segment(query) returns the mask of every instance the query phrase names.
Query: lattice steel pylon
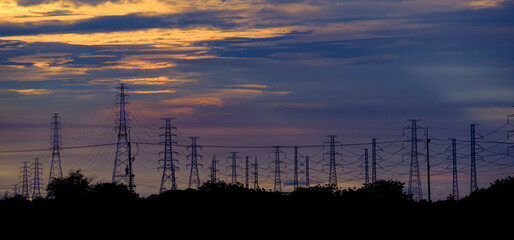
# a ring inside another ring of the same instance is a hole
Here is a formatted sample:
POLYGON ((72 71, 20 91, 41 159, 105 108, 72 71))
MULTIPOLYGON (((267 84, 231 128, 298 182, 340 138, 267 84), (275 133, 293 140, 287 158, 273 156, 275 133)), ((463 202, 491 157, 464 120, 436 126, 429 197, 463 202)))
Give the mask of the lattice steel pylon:
POLYGON ((455 200, 459 200, 458 180, 457 171, 457 164, 456 145, 456 140, 454 137, 452 140, 452 164, 453 176, 453 180, 452 195, 455 200))
POLYGON ((122 82, 118 88, 117 101, 116 105, 118 109, 116 113, 116 123, 117 139, 116 152, 113 171, 112 180, 113 183, 118 183, 127 185, 130 191, 133 191, 135 187, 133 170, 132 166, 133 158, 131 154, 130 133, 130 126, 129 113, 125 106, 129 104, 127 100, 128 96, 126 93, 127 89, 122 82))
POLYGON ((40 184, 42 168, 40 163, 39 162, 39 158, 35 157, 37 158, 34 158, 34 162, 32 166, 32 177, 33 183, 32 199, 40 198, 42 197, 41 192, 41 184, 40 184))
POLYGON ((364 148, 364 165, 365 179, 364 183, 367 184, 369 184, 369 173, 368 156, 368 148, 364 148))
POLYGON ((475 125, 477 124, 471 124, 470 127, 470 137, 471 161, 470 185, 470 194, 475 191, 478 190, 477 178, 476 167, 476 146, 475 125))
POLYGON ((227 159, 231 159, 231 184, 236 184, 237 182, 237 177, 239 176, 237 173, 237 162, 238 158, 240 161, 241 159, 242 158, 237 156, 237 152, 231 152, 231 156, 229 157, 227 157, 227 159))
POLYGON ((421 120, 413 119, 409 119, 411 126, 405 128, 407 129, 411 129, 411 140, 410 163, 409 179, 408 188, 408 194, 413 196, 414 200, 419 201, 423 199, 423 195, 421 182, 419 166, 418 158, 417 141, 418 143, 417 134, 417 130, 420 129, 424 129, 424 128, 417 126, 417 122, 421 120))
POLYGON ((202 159, 202 155, 198 154, 198 149, 201 149, 202 147, 197 145, 197 141, 199 137, 189 137, 192 141, 191 145, 187 146, 188 150, 191 150, 191 154, 186 156, 192 161, 189 165, 190 169, 190 173, 189 177, 188 188, 190 188, 195 185, 196 189, 200 187, 200 180, 198 170, 198 158, 202 159))
POLYGON ((21 169, 21 179, 22 177, 21 183, 22 187, 21 196, 27 198, 28 200, 29 196, 29 172, 28 163, 29 162, 25 161, 21 163, 23 163, 23 167, 21 169))
POLYGON ((294 168, 293 185, 295 191, 297 189, 299 185, 298 176, 298 148, 300 147, 295 146, 294 149, 294 162, 293 166, 294 168))
POLYGON ((371 183, 373 183, 377 181, 376 169, 377 161, 377 157, 376 142, 376 138, 372 138, 372 161, 371 165, 372 170, 371 179, 371 183))
POLYGON ((254 163, 252 164, 253 168, 253 176, 254 184, 253 188, 256 189, 260 188, 259 187, 258 180, 258 164, 257 157, 254 158, 254 163))
POLYGON ((249 189, 249 164, 250 166, 249 161, 249 156, 246 156, 245 159, 245 188, 248 189, 249 189))
POLYGON ((310 186, 310 173, 309 160, 309 156, 305 156, 305 186, 308 187, 310 186))
POLYGON ((270 155, 273 154, 274 156, 274 163, 275 167, 274 176, 274 191, 282 191, 281 173, 280 166, 282 162, 281 159, 281 154, 285 154, 286 153, 280 150, 281 146, 274 146, 273 145, 274 151, 270 153, 270 155))
POLYGON ((212 182, 216 182, 218 181, 217 174, 218 168, 217 170, 217 165, 218 159, 217 161, 216 157, 214 153, 213 156, 211 163, 211 166, 209 167, 210 171, 210 181, 212 182))
POLYGON ((51 128, 53 130, 52 141, 52 148, 51 146, 52 154, 52 158, 50 166, 49 180, 49 184, 53 179, 58 178, 63 178, 60 153, 61 147, 61 137, 59 133, 59 131, 61 128, 62 123, 61 122, 61 118, 58 113, 54 113, 52 117, 51 128))
POLYGON ((176 160, 173 156, 179 153, 173 151, 173 144, 177 143, 172 139, 177 134, 172 133, 172 129, 177 129, 173 125, 172 127, 171 122, 174 118, 162 118, 165 122, 165 127, 161 127, 161 129, 165 129, 164 134, 159 136, 164 137, 164 141, 159 143, 164 146, 164 151, 160 153, 164 156, 160 161, 162 162, 162 167, 163 171, 160 185, 159 194, 165 191, 172 190, 177 190, 177 185, 175 175, 175 171, 177 168, 174 163, 177 159, 176 160))
POLYGON ((336 146, 342 148, 342 143, 334 139, 338 136, 336 135, 329 135, 327 136, 331 139, 328 141, 323 143, 323 148, 327 143, 329 146, 329 151, 328 153, 324 153, 324 155, 329 155, 329 168, 330 166, 329 173, 329 184, 334 186, 337 187, 338 183, 336 170, 336 166, 338 165, 336 162, 336 156, 342 154, 340 153, 335 150, 336 146))

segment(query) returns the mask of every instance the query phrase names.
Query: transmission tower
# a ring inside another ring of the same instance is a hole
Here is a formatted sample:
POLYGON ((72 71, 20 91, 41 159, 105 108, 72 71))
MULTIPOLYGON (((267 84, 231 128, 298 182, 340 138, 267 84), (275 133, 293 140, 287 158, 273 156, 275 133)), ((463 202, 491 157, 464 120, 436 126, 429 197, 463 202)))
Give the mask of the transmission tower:
POLYGON ((305 184, 308 188, 310 185, 310 181, 309 177, 310 179, 309 172, 309 156, 305 156, 305 184))
POLYGON ((377 159, 376 142, 376 138, 372 138, 372 164, 371 162, 372 167, 371 182, 374 183, 377 181, 376 171, 377 159))
POLYGON ((330 149, 329 152, 324 154, 325 155, 329 155, 329 167, 330 165, 329 174, 329 184, 334 186, 337 187, 338 181, 337 182, 336 163, 336 155, 341 155, 340 153, 335 151, 336 146, 342 148, 342 146, 341 142, 334 140, 338 136, 336 135, 329 135, 327 136, 331 139, 329 141, 325 142, 324 141, 323 147, 325 147, 327 143, 328 144, 330 149))
POLYGON ((217 165, 218 159, 217 161, 216 157, 214 153, 213 156, 211 163, 210 170, 210 178, 211 182, 216 182, 217 180, 217 165))
POLYGON ((245 186, 248 190, 249 188, 249 156, 246 156, 245 159, 245 186))
POLYGON ((280 150, 281 146, 273 146, 274 150, 274 151, 269 154, 274 154, 274 162, 275 168, 274 175, 274 191, 282 191, 281 176, 280 163, 281 165, 281 154, 285 154, 286 153, 280 150))
POLYGON ((369 173, 368 168, 369 170, 368 161, 368 148, 364 148, 364 162, 365 178, 365 184, 369 184, 369 173))
POLYGON ((459 200, 458 182, 457 173, 457 164, 456 145, 456 140, 454 137, 452 140, 452 161, 453 177, 453 181, 452 196, 453 196, 455 200, 459 200))
POLYGON ((298 148, 296 145, 294 148, 294 176, 293 185, 295 191, 298 187, 298 148))
POLYGON ((29 178, 28 163, 29 162, 25 161, 21 163, 23 163, 23 167, 21 169, 21 176, 22 180, 21 181, 22 189, 21 196, 27 198, 29 198, 29 178))
POLYGON ((197 150, 202 148, 203 147, 197 145, 197 141, 199 137, 190 137, 191 141, 192 141, 191 145, 187 146, 188 150, 191 150, 191 154, 186 156, 192 161, 189 165, 190 169, 190 173, 189 177, 188 188, 191 188, 193 185, 196 189, 200 187, 200 180, 198 170, 198 161, 199 157, 201 160, 202 156, 202 155, 198 154, 197 150))
POLYGON ((255 157, 254 161, 254 165, 253 163, 252 165, 254 169, 253 173, 254 179, 253 178, 254 182, 254 189, 258 189, 259 188, 258 181, 258 164, 257 157, 255 157))
POLYGON ((51 123, 53 131, 52 142, 52 158, 50 167, 49 180, 49 184, 53 179, 57 178, 61 178, 63 177, 62 172, 61 160, 60 156, 61 142, 61 137, 59 133, 59 131, 61 128, 61 118, 58 113, 53 113, 55 114, 51 117, 52 121, 51 123))
POLYGON ((159 143, 164 145, 164 151, 160 153, 163 154, 163 158, 161 159, 162 163, 162 167, 163 171, 160 185, 159 194, 165 191, 170 190, 177 190, 177 187, 175 175, 175 171, 177 168, 174 163, 177 159, 176 160, 173 156, 179 153, 173 151, 173 144, 177 143, 172 139, 177 134, 172 133, 172 129, 176 129, 177 128, 171 125, 171 120, 175 120, 172 118, 163 118, 165 121, 165 127, 160 129, 165 129, 165 133, 159 136, 164 136, 164 142, 159 143))
POLYGON ((113 172, 112 182, 126 184, 129 188, 130 191, 133 191, 135 187, 134 180, 134 176, 132 166, 133 158, 131 154, 130 134, 129 117, 129 113, 126 109, 128 95, 126 93, 127 89, 123 83, 117 89, 119 90, 117 96, 118 101, 116 104, 118 110, 116 114, 116 124, 118 125, 116 129, 117 133, 117 144, 113 172))
POLYGON ((478 188, 476 172, 476 148, 475 150, 476 145, 475 126, 477 124, 472 124, 470 125, 471 139, 471 147, 470 145, 471 151, 471 164, 470 183, 470 193, 471 193, 477 190, 478 188))
MULTIPOLYGON (((507 131, 507 140, 510 141, 511 144, 507 145, 506 154, 507 156, 511 156, 513 155, 514 145, 514 140, 512 136, 514 133, 514 129, 513 131, 512 129, 507 131)), ((509 114, 511 115, 507 115, 507 125, 510 125, 512 128, 513 124, 511 122, 511 118, 514 118, 514 114, 509 114)), ((513 105, 512 107, 514 107, 513 105)))
POLYGON ((41 192, 41 186, 40 182, 41 178, 41 174, 42 168, 40 163, 39 162, 39 158, 35 157, 37 158, 34 158, 34 162, 32 168, 33 186, 32 199, 40 198, 42 197, 41 192))
POLYGON ((231 184, 236 184, 237 182, 237 175, 238 177, 237 170, 237 162, 238 158, 240 161, 241 159, 242 158, 237 156, 237 152, 231 152, 231 156, 229 157, 227 157, 227 159, 231 159, 231 184))
POLYGON ((418 141, 417 137, 417 133, 418 129, 424 129, 424 128, 417 126, 417 122, 421 120, 413 119, 409 119, 411 126, 405 128, 407 129, 411 129, 411 140, 410 163, 409 181, 408 188, 408 194, 413 196, 414 200, 419 201, 423 199, 423 194, 422 190, 420 174, 418 158, 417 141, 418 141))
POLYGON ((13 187, 13 195, 11 196, 17 196, 18 194, 18 184, 14 184, 13 187))

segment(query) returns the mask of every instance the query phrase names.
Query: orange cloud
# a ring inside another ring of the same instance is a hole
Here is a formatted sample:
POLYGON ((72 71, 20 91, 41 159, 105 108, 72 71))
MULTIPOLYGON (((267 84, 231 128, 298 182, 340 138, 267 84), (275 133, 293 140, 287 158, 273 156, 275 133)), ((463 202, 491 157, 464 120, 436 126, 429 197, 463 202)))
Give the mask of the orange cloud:
POLYGON ((213 106, 222 107, 223 106, 223 102, 220 98, 216 97, 186 97, 182 98, 176 98, 168 100, 164 100, 160 103, 173 105, 194 106, 199 105, 203 106, 207 106, 211 105, 213 106))
POLYGON ((227 85, 230 87, 234 87, 251 88, 267 88, 267 85, 259 84, 242 84, 238 85, 227 85))
POLYGON ((302 108, 323 108, 327 106, 323 104, 311 103, 305 103, 292 102, 284 104, 289 107, 302 108))
POLYGON ((251 98, 261 96, 265 94, 280 95, 290 94, 292 92, 286 91, 267 91, 252 89, 215 89, 213 92, 204 94, 195 94, 191 96, 184 97, 161 101, 160 103, 165 104, 175 105, 182 106, 214 106, 221 107, 228 104, 238 102, 233 99, 238 99, 251 98))
MULTIPOLYGON (((10 58, 9 61, 16 63, 30 63, 34 67, 43 70, 45 74, 53 75, 54 74, 84 74, 88 71, 93 70, 118 69, 159 69, 177 66, 175 63, 170 62, 169 55, 157 54, 143 54, 126 56, 119 60, 115 61, 108 61, 103 63, 108 64, 113 64, 111 65, 96 67, 81 67, 71 64, 65 65, 73 60, 69 53, 64 54, 60 53, 36 53, 36 54, 10 58)), ((4 66, 22 69, 27 67, 16 65, 4 65, 4 66)), ((80 54, 79 58, 85 56, 80 54)))
POLYGON ((147 78, 143 78, 123 79, 119 79, 119 81, 130 84, 139 85, 160 85, 177 84, 181 84, 189 82, 193 82, 193 80, 181 79, 171 79, 165 76, 159 76, 161 77, 147 78))
MULTIPOLYGON (((172 47, 176 46, 183 47, 187 47, 192 46, 195 42, 221 40, 229 38, 267 38, 281 36, 295 30, 290 27, 279 27, 259 29, 255 28, 248 29, 242 28, 230 30, 200 27, 191 29, 158 29, 160 28, 131 31, 88 33, 44 34, 0 37, 0 40, 8 40, 21 41, 30 43, 43 42, 57 42, 75 45, 150 45, 156 47, 172 47)), ((175 57, 180 58, 192 57, 188 55, 174 55, 175 57)))
POLYGON ((177 91, 175 90, 157 90, 151 91, 151 90, 149 91, 130 91, 130 93, 141 94, 146 94, 163 93, 174 93, 177 91))
POLYGON ((503 120, 507 121, 507 116, 512 114, 514 112, 513 111, 512 107, 503 107, 505 108, 497 107, 489 107, 487 108, 473 108, 467 109, 468 114, 475 119, 483 120, 488 121, 495 120, 499 121, 503 120))
MULTIPOLYGON (((132 78, 120 79, 116 78, 110 79, 97 79, 88 81, 88 84, 109 85, 118 85, 120 82, 129 84, 130 85, 137 85, 160 86, 170 86, 179 85, 196 81, 192 79, 181 79, 180 77, 191 77, 184 74, 187 76, 180 76, 177 78, 171 78, 164 76, 145 78, 132 78)), ((192 76, 195 74, 188 74, 192 76)))
POLYGON ((264 94, 279 95, 286 95, 292 93, 289 91, 268 91, 253 89, 218 89, 212 94, 217 95, 218 95, 223 98, 242 98, 255 96, 259 96, 264 94))
MULTIPOLYGON (((60 53, 35 53, 37 54, 16 57, 8 59, 10 62, 19 63, 30 63, 34 67, 46 71, 46 74, 84 74, 87 68, 80 68, 69 66, 63 66, 67 63, 74 60, 67 55, 71 55, 67 53, 64 54, 60 53)), ((15 66, 13 67, 20 68, 15 66)))
POLYGON ((10 89, 7 91, 14 92, 24 95, 45 95, 53 93, 54 92, 46 89, 10 89))
POLYGON ((505 1, 503 0, 481 0, 477 1, 473 1, 468 3, 469 6, 473 8, 486 8, 495 7, 499 5, 505 1))

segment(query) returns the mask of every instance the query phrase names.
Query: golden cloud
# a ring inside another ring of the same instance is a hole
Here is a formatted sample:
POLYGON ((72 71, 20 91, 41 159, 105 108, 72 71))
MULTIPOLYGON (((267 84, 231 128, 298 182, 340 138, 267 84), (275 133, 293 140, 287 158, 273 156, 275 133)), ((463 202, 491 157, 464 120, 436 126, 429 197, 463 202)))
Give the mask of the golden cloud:
MULTIPOLYGON (((45 71, 45 74, 84 74, 88 71, 93 70, 118 69, 159 69, 177 66, 175 63, 170 62, 169 55, 157 54, 143 54, 126 56, 119 60, 115 61, 108 61, 103 63, 112 65, 109 65, 97 67, 83 67, 70 64, 65 64, 74 60, 68 54, 54 53, 38 53, 36 54, 10 58, 9 61, 16 63, 30 63, 34 67, 45 71)), ((15 65, 4 65, 8 67, 19 68, 25 68, 25 66, 15 65)), ((79 58, 83 56, 80 54, 79 58)))
POLYGON ((481 0, 477 1, 473 1, 468 3, 469 6, 473 8, 486 8, 495 7, 499 5, 505 1, 503 0, 481 0))
POLYGON ((185 97, 181 98, 177 98, 168 100, 164 100, 160 103, 173 105, 192 106, 200 105, 203 106, 208 106, 210 105, 214 106, 221 107, 223 106, 223 102, 220 98, 216 97, 185 97))
POLYGON ((149 90, 147 91, 130 91, 130 93, 141 94, 147 94, 164 93, 174 93, 177 91, 175 90, 149 90))
POLYGON ((45 89, 10 89, 7 91, 14 92, 24 95, 45 95, 53 93, 53 91, 45 89))
POLYGON ((119 81, 130 84, 139 85, 160 85, 177 84, 181 84, 189 82, 193 82, 193 80, 181 79, 171 79, 165 76, 159 76, 161 77, 147 78, 141 78, 123 79, 119 79, 119 81))
POLYGON ((88 81, 88 84, 111 85, 119 84, 120 82, 129 84, 130 85, 147 85, 149 86, 154 85, 158 86, 159 85, 178 85, 196 81, 192 79, 171 78, 164 76, 158 76, 160 77, 140 78, 132 78, 120 79, 116 78, 110 79, 100 79, 92 80, 88 81))
MULTIPOLYGON (((34 67, 45 70, 47 74, 84 74, 87 69, 68 66, 62 66, 65 64, 73 60, 73 59, 69 57, 67 53, 36 53, 38 54, 15 57, 9 59, 10 62, 19 63, 30 63, 34 67)), ((10 65, 16 68, 20 68, 15 65, 10 65)))
MULTIPOLYGON (((292 27, 280 27, 260 29, 255 28, 249 29, 236 29, 227 31, 221 29, 200 27, 192 29, 162 29, 158 28, 133 31, 127 31, 92 33, 77 33, 55 34, 44 34, 0 37, 0 40, 4 40, 21 41, 29 43, 44 42, 56 42, 77 45, 149 45, 163 47, 169 47, 180 46, 184 47, 192 46, 194 42, 221 40, 229 38, 270 38, 284 35, 292 31, 292 27)), ((178 58, 190 58, 193 56, 185 55, 173 55, 178 58)), ((196 56, 205 58, 207 56, 196 56)))
POLYGON ((265 94, 278 95, 283 95, 290 94, 290 91, 267 91, 252 89, 215 89, 213 92, 204 94, 194 94, 194 95, 166 100, 161 101, 160 103, 165 104, 183 106, 214 106, 221 107, 227 104, 225 103, 231 104, 238 103, 233 99, 240 99, 251 98, 261 96, 265 94))
POLYGON ((237 85, 228 85, 229 87, 233 87, 250 88, 267 88, 267 85, 259 84, 241 84, 237 85))

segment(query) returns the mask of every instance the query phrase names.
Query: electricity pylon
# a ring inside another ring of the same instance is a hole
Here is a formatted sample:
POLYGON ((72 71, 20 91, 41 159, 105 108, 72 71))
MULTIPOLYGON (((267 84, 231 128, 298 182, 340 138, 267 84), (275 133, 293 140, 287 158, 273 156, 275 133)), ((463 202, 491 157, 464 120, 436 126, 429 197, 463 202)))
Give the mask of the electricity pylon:
POLYGON ((199 137, 189 137, 192 141, 191 145, 187 146, 188 150, 191 150, 191 154, 186 156, 191 160, 191 163, 187 165, 190 167, 190 173, 189 177, 188 188, 191 188, 193 185, 196 189, 200 187, 200 182, 198 170, 198 161, 199 157, 201 160, 202 156, 202 155, 198 154, 197 150, 202 148, 203 147, 197 145, 197 141, 199 137))
POLYGON ((34 161, 32 169, 33 185, 32 199, 40 198, 42 197, 41 192, 41 186, 40 182, 41 178, 41 172, 42 168, 40 163, 39 162, 39 158, 35 157, 37 158, 34 158, 34 161))
POLYGON ((52 158, 50 167, 49 180, 49 184, 53 179, 57 178, 61 178, 63 177, 62 170, 60 154, 61 144, 61 137, 59 133, 59 131, 61 128, 61 118, 58 113, 54 113, 54 114, 51 119, 52 119, 51 125, 52 125, 53 132, 52 139, 52 158))
POLYGON ((425 129, 425 128, 417 126, 417 122, 421 120, 413 119, 409 119, 412 125, 404 129, 411 129, 411 140, 410 163, 409 179, 408 190, 408 194, 413 196, 414 200, 419 201, 423 199, 423 195, 419 168, 417 144, 418 140, 417 137, 417 133, 418 129, 425 129))
POLYGON ((335 150, 337 145, 340 148, 342 148, 342 143, 334 139, 338 136, 336 135, 329 135, 327 136, 331 139, 328 141, 323 143, 323 147, 325 147, 328 143, 329 147, 329 151, 328 153, 324 153, 324 155, 329 155, 329 168, 330 166, 329 173, 329 184, 334 186, 337 187, 338 182, 337 178, 336 167, 338 165, 336 162, 336 156, 342 154, 340 153, 335 150))
POLYGON ((211 182, 216 182, 218 181, 217 176, 217 165, 218 159, 217 161, 216 157, 214 153, 213 156, 211 163, 210 170, 210 178, 211 182))
POLYGON ((470 127, 470 139, 471 159, 471 163, 470 184, 470 194, 478 189, 477 179, 476 172, 476 146, 475 125, 477 124, 471 124, 470 127))
POLYGON ((179 153, 173 151, 173 144, 177 143, 172 139, 177 134, 172 133, 172 129, 176 129, 176 127, 172 126, 171 123, 172 118, 163 118, 165 121, 165 128, 164 126, 165 132, 160 136, 164 136, 164 142, 160 143, 164 145, 164 151, 160 153, 163 154, 163 158, 161 159, 162 163, 162 167, 163 171, 160 185, 159 194, 165 191, 170 190, 177 190, 177 187, 175 175, 175 171, 177 168, 173 162, 178 160, 172 156, 179 153))
POLYGON ((23 166, 21 169, 21 176, 22 180, 21 181, 22 189, 21 196, 27 198, 28 200, 29 196, 29 179, 28 162, 26 161, 23 162, 23 166))
POLYGON ((128 104, 126 92, 127 89, 123 83, 121 83, 120 87, 116 88, 119 90, 117 95, 118 101, 116 104, 118 110, 116 113, 116 121, 115 121, 118 126, 116 127, 117 135, 117 144, 112 179, 112 183, 117 183, 126 184, 129 188, 130 191, 133 191, 135 187, 133 170, 132 167, 133 158, 131 154, 130 134, 129 117, 128 119, 129 114, 126 108, 128 104))
POLYGON ((457 173, 457 165, 456 146, 456 140, 454 137, 452 140, 452 161, 453 177, 453 181, 452 196, 453 196, 455 200, 459 200, 458 182, 457 173))
POLYGON ((281 146, 273 146, 274 150, 274 151, 270 153, 270 155, 273 154, 274 156, 274 162, 275 168, 274 175, 274 191, 282 191, 281 177, 281 173, 280 166, 282 162, 281 159, 281 154, 285 154, 286 153, 280 150, 281 146))
POLYGON ((227 157, 227 159, 231 159, 231 184, 236 184, 237 182, 237 176, 238 178, 237 169, 237 162, 238 158, 240 161, 241 159, 242 158, 237 156, 237 152, 231 152, 231 156, 229 157, 227 157))
POLYGON ((258 181, 258 164, 257 157, 254 158, 254 163, 252 165, 254 169, 253 173, 254 179, 253 178, 254 182, 254 187, 252 188, 257 189, 259 188, 258 181))

